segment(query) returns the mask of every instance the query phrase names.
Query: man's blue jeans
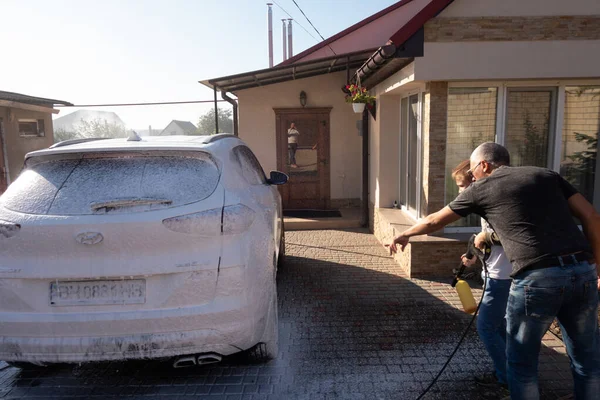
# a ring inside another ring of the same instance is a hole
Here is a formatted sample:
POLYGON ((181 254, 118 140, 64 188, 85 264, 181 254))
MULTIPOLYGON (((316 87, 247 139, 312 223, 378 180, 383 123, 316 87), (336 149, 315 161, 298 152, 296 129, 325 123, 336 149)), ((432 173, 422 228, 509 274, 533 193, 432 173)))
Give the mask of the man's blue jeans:
POLYGON ((555 317, 557 316, 570 361, 575 387, 575 398, 579 400, 584 399, 597 399, 600 394, 600 343, 598 327, 598 295, 597 286, 598 278, 595 264, 581 262, 575 264, 521 272, 513 281, 510 291, 507 310, 507 370, 511 400, 539 399, 538 382, 538 359, 542 338, 555 317))
POLYGON ((477 328, 479 335, 487 350, 493 362, 497 379, 500 383, 507 384, 506 365, 506 320, 505 318, 510 288, 512 280, 487 278, 485 292, 480 307, 477 322, 477 328))

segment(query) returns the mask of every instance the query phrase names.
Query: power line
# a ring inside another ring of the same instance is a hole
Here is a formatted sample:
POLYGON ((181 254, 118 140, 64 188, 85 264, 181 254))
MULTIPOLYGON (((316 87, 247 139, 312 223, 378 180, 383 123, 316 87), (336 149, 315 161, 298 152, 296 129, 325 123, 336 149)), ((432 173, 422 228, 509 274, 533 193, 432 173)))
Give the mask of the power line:
MULTIPOLYGON (((304 12, 300 7, 296 1, 297 0, 292 0, 293 2, 300 11, 302 14, 313 28, 319 35, 324 42, 325 40, 325 39, 320 33, 304 12)), ((328 44, 329 49, 335 54, 333 55, 337 55, 333 49, 328 44)))
MULTIPOLYGON (((190 101, 185 101, 163 102, 139 103, 126 103, 104 104, 94 104, 72 105, 55 105, 55 107, 105 107, 128 106, 138 106, 159 105, 182 104, 205 103, 214 103, 214 100, 194 100, 190 101)), ((225 102, 225 100, 215 100, 218 102, 225 102)))
POLYGON ((318 42, 319 40, 312 35, 307 29, 292 17, 284 8, 280 6, 277 2, 273 1, 274 4, 278 6, 281 10, 291 18, 295 20, 296 24, 301 27, 304 31, 316 41, 318 42))

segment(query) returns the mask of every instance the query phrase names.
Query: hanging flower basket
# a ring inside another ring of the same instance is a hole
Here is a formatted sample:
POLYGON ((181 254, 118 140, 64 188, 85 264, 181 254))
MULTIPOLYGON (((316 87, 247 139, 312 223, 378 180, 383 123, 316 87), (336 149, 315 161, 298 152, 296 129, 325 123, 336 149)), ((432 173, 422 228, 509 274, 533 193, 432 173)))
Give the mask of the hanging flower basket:
POLYGON ((375 103, 375 96, 369 95, 367 89, 360 86, 360 82, 356 85, 356 84, 346 85, 347 96, 346 97, 346 102, 352 103, 353 108, 355 113, 362 113, 366 105, 370 107, 375 103))
POLYGON ((352 105, 354 112, 359 114, 363 113, 366 103, 352 103, 352 105))

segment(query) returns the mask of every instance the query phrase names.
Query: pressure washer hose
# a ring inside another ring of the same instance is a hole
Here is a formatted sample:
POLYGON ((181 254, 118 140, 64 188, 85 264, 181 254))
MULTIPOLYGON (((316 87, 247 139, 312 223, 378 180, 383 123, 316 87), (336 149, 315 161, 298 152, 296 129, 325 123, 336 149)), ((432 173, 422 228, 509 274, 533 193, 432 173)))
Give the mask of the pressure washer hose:
POLYGON ((464 340, 472 325, 477 315, 481 305, 486 288, 488 275, 487 268, 484 258, 480 258, 482 263, 484 272, 485 272, 485 277, 483 285, 482 294, 478 305, 472 317, 455 348, 444 365, 428 387, 419 395, 416 400, 419 400, 423 398, 435 384, 446 368, 458 350, 464 340))

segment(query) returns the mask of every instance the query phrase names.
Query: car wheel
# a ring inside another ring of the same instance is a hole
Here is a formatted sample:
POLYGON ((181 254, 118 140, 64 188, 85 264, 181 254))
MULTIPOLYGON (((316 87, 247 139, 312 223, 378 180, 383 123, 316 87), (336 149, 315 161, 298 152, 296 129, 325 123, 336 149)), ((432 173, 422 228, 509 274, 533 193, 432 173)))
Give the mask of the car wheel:
POLYGON ((279 336, 278 327, 277 296, 276 287, 275 287, 266 328, 260 343, 251 348, 247 351, 247 355, 250 361, 255 362, 264 362, 276 358, 278 354, 278 342, 279 336))
POLYGON ((279 244, 279 253, 277 261, 277 269, 281 268, 284 266, 285 260, 285 232, 283 224, 283 220, 282 222, 282 231, 279 244))

